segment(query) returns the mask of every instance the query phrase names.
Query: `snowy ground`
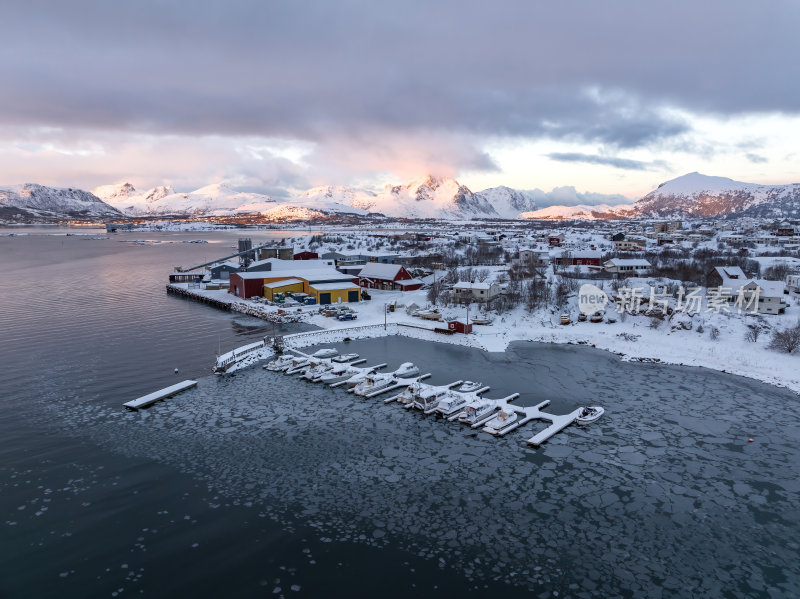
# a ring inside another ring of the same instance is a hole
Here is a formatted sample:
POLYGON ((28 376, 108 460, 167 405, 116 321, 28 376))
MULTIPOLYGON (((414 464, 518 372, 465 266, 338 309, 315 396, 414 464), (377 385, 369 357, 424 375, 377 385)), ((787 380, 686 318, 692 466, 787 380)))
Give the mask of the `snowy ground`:
MULTIPOLYGON (((446 325, 406 315, 405 307, 413 302, 423 308, 427 306, 426 291, 407 292, 370 290, 373 300, 360 302, 355 308, 358 314, 358 320, 344 322, 318 314, 318 306, 299 308, 304 321, 328 331, 336 331, 369 325, 408 324, 415 328, 402 327, 402 334, 428 340, 470 346, 493 352, 502 352, 514 341, 535 341, 553 343, 585 344, 616 353, 630 360, 660 361, 664 363, 704 367, 748 377, 800 392, 800 355, 781 353, 768 349, 769 333, 764 331, 755 343, 744 340, 749 325, 759 321, 763 327, 782 328, 796 324, 800 311, 800 298, 788 299, 789 307, 785 315, 753 317, 749 315, 702 313, 692 317, 677 315, 660 323, 658 328, 651 328, 651 318, 645 315, 619 314, 615 323, 576 322, 577 306, 574 297, 569 299, 573 324, 560 325, 560 311, 544 309, 529 314, 522 306, 501 315, 489 314, 494 320, 491 325, 474 325, 472 335, 445 335, 434 333, 432 329, 446 325), (396 304, 395 312, 386 312, 386 305, 396 304), (718 331, 716 339, 711 336, 714 329, 718 331)), ((240 300, 223 291, 192 290, 210 297, 247 306, 264 313, 275 312, 277 308, 252 301, 240 300)), ((467 318, 467 307, 440 307, 445 322, 451 318, 467 318)), ((370 337, 397 332, 397 327, 383 332, 379 326, 360 335, 350 334, 353 338, 366 336, 370 337)), ((470 318, 483 314, 474 303, 469 309, 470 318)), ((316 338, 318 343, 329 340, 320 333, 316 338)), ((308 339, 302 345, 310 345, 315 341, 308 339)), ((606 312, 611 315, 615 308, 609 307, 606 312)))

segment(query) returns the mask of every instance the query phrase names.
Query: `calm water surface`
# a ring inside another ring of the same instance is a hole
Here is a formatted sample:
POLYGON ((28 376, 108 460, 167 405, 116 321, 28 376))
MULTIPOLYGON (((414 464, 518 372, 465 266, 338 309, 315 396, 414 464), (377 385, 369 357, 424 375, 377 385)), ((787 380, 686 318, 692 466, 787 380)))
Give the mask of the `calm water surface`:
POLYGON ((607 407, 606 416, 592 427, 567 429, 538 451, 524 446, 536 424, 499 439, 422 416, 255 368, 226 378, 207 376, 216 353, 270 334, 272 325, 166 295, 163 284, 170 269, 227 253, 237 233, 125 233, 107 240, 49 235, 53 229, 25 229, 40 234, 0 239, 0 262, 6 283, 0 290, 3 409, 0 418, 0 597, 68 597, 144 595, 243 596, 481 596, 501 592, 508 596, 691 596, 769 597, 798 595, 798 425, 793 394, 744 379, 694 369, 623 363, 611 355, 585 348, 517 344, 508 354, 494 354, 400 338, 350 342, 346 347, 378 362, 416 361, 438 384, 469 377, 492 385, 492 398, 521 391, 521 405, 549 399, 556 414, 595 402, 607 407), (199 387, 141 413, 124 412, 120 403, 176 381, 175 367, 183 378, 200 377, 199 387), (180 243, 201 236, 212 244, 180 243), (161 243, 142 245, 127 242, 138 238, 161 243))

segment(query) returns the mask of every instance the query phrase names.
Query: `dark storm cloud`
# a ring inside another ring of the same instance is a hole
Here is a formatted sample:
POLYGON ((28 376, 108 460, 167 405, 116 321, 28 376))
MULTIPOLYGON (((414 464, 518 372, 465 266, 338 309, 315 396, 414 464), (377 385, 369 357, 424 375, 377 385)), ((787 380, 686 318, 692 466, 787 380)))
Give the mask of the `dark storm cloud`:
MULTIPOLYGON (((653 3, 637 1, 595 3, 467 2, 225 2, 200 0, 190 3, 141 0, 134 2, 40 1, 2 2, 0 17, 5 29, 0 41, 0 124, 223 136, 248 135, 302 139, 327 144, 332 140, 406 131, 444 130, 472 136, 504 135, 585 140, 623 148, 635 148, 686 133, 690 125, 658 108, 671 105, 692 111, 728 114, 752 111, 797 111, 800 106, 800 80, 779 67, 797 53, 794 29, 800 15, 800 2, 761 3, 730 1, 653 3)), ((483 158, 470 152, 473 162, 483 158)))
POLYGON ((659 161, 647 162, 623 158, 579 153, 550 153, 545 156, 554 161, 580 163, 609 166, 621 169, 642 171, 643 170, 662 169, 668 166, 665 162, 659 161))

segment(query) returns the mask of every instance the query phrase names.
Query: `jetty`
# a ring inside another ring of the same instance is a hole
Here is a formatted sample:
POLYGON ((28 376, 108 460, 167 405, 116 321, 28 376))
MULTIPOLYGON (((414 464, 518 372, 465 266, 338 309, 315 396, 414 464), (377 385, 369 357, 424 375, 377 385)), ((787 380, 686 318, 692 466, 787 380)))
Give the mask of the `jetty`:
POLYGON ((197 385, 197 380, 185 380, 181 382, 133 400, 127 402, 122 405, 128 408, 135 410, 146 407, 156 402, 166 398, 171 397, 181 392, 197 385))
MULTIPOLYGON (((430 373, 404 377, 399 375, 405 365, 419 372, 412 363, 403 363, 397 371, 379 374, 379 370, 386 367, 386 363, 360 367, 355 365, 367 361, 361 358, 352 362, 333 363, 334 356, 318 358, 291 347, 292 358, 285 356, 265 366, 269 370, 283 371, 289 375, 309 372, 314 375, 306 378, 312 382, 321 382, 332 388, 348 385, 348 392, 370 398, 395 390, 402 390, 383 401, 384 405, 396 402, 406 409, 419 408, 425 415, 440 414, 443 420, 466 425, 497 437, 502 437, 534 420, 548 422, 548 426, 526 441, 529 446, 537 447, 577 421, 581 414, 582 407, 563 415, 544 412, 551 400, 547 400, 533 406, 519 406, 510 403, 521 396, 518 392, 499 399, 486 398, 481 395, 490 389, 487 385, 471 391, 460 391, 454 388, 464 381, 459 380, 445 385, 433 385, 421 382, 430 377, 430 373), (381 380, 372 389, 362 384, 369 376, 381 380), (450 398, 450 405, 438 409, 439 402, 444 398, 450 398), (463 402, 459 399, 453 406, 452 399, 455 395, 463 397, 463 402), (328 374, 337 374, 332 379, 324 380, 328 374), (311 371, 319 366, 319 372, 311 371)), ((134 408, 141 407, 187 388, 181 386, 195 381, 187 381, 124 405, 134 408)), ((267 345, 267 339, 261 342, 248 345, 220 357, 216 366, 222 367, 267 345)))

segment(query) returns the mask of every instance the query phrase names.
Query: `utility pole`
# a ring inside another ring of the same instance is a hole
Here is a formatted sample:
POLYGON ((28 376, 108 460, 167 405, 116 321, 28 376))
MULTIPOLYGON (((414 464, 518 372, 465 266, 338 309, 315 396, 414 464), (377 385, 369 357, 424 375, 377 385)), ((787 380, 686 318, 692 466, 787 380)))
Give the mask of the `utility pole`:
POLYGON ((387 330, 387 320, 388 304, 385 303, 384 306, 384 329, 387 330))

